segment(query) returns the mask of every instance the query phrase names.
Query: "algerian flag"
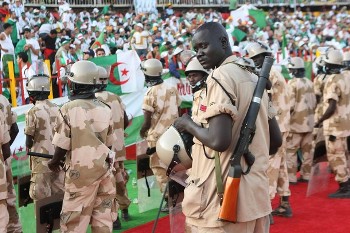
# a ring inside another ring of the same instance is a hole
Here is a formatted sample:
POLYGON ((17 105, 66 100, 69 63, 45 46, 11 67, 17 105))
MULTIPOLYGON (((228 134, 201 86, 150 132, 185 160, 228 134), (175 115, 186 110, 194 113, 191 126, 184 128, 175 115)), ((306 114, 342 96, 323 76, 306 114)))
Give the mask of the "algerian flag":
POLYGON ((289 57, 289 55, 287 45, 287 41, 286 37, 285 32, 283 32, 282 41, 282 58, 285 59, 289 57))
POLYGON ((144 74, 140 68, 141 60, 137 54, 134 50, 130 50, 125 52, 120 52, 114 55, 107 56, 103 57, 97 57, 90 60, 97 65, 105 67, 109 72, 109 83, 113 85, 108 86, 108 90, 118 94, 122 94, 134 92, 142 90, 144 86, 144 74))
POLYGON ((249 15, 249 19, 250 17, 254 22, 256 24, 261 28, 265 28, 267 24, 266 23, 266 13, 264 11, 256 9, 249 9, 248 11, 249 15))
POLYGON ((90 48, 93 49, 99 48, 103 45, 101 44, 104 44, 104 38, 105 32, 103 32, 105 31, 101 32, 99 36, 96 40, 91 46, 90 48))
POLYGON ((105 5, 107 6, 104 6, 101 12, 103 14, 107 14, 109 10, 109 5, 105 5))
POLYGON ((245 38, 247 34, 241 30, 239 28, 235 27, 232 33, 230 34, 235 37, 238 42, 240 42, 245 38))

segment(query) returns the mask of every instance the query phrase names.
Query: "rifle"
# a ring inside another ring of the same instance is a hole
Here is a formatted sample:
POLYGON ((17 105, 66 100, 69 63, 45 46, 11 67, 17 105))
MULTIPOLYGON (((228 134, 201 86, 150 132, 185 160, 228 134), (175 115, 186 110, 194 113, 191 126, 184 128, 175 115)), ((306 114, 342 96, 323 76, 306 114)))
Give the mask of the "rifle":
POLYGON ((30 156, 40 157, 43 158, 52 159, 53 157, 53 155, 40 153, 34 152, 28 152, 26 153, 30 156))
POLYGON ((241 175, 247 175, 255 161, 255 157, 249 150, 249 146, 253 139, 256 128, 255 122, 260 109, 260 104, 266 85, 272 65, 274 61, 273 57, 266 56, 264 60, 257 84, 254 91, 253 97, 242 125, 239 138, 233 153, 230 159, 230 165, 228 177, 226 182, 220 211, 218 220, 236 223, 237 221, 237 213, 238 195, 241 175), (240 163, 242 155, 243 156, 248 166, 247 170, 243 171, 240 163))

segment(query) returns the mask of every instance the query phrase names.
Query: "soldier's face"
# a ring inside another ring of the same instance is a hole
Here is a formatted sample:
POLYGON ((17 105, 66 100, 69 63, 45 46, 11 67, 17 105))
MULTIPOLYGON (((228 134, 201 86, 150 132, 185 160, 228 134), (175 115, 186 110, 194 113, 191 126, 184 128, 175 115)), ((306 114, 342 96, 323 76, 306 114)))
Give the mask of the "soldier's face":
POLYGON ((223 58, 225 54, 225 51, 223 47, 222 42, 218 37, 219 36, 210 34, 209 30, 203 29, 205 30, 200 31, 196 33, 195 34, 192 40, 192 44, 194 49, 197 54, 197 58, 201 65, 206 69, 212 69, 220 65, 223 58))

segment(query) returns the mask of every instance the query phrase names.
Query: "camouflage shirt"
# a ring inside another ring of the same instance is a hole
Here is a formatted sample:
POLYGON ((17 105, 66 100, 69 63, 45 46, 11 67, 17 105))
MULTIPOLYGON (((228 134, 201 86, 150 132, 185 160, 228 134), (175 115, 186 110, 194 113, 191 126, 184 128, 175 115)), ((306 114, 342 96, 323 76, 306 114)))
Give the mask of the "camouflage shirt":
POLYGON ((328 101, 331 99, 336 100, 337 104, 335 112, 332 116, 323 122, 324 135, 330 135, 342 137, 346 137, 350 135, 350 77, 347 71, 342 74, 336 74, 330 75, 325 84, 324 91, 324 99, 323 97, 324 105, 324 113, 328 107, 328 101))
POLYGON ((290 90, 290 103, 291 109, 290 132, 299 133, 312 132, 314 127, 314 112, 316 105, 316 98, 313 89, 313 83, 309 79, 305 78, 294 78, 288 82, 288 86, 290 90))
POLYGON ((151 126, 147 134, 147 142, 156 142, 158 139, 174 121, 178 116, 178 108, 181 104, 177 89, 169 86, 165 83, 161 83, 161 84, 151 87, 147 92, 144 98, 142 109, 148 111, 152 113, 151 122, 151 126))
POLYGON ((317 105, 315 110, 315 114, 314 119, 315 117, 315 122, 317 122, 323 114, 323 107, 324 105, 323 100, 323 96, 324 86, 327 79, 330 75, 322 74, 320 74, 316 76, 314 80, 314 91, 315 95, 319 96, 320 99, 318 104, 317 105))
POLYGON ((114 156, 109 147, 111 147, 114 139, 113 128, 112 114, 110 109, 107 105, 96 99, 78 99, 69 102, 63 105, 60 110, 62 114, 59 115, 57 125, 55 129, 56 132, 53 139, 53 144, 67 151, 66 162, 69 168, 66 173, 65 188, 71 191, 77 190, 89 186, 110 171, 110 165, 106 161, 109 157, 114 156))
POLYGON ((11 105, 6 97, 0 94, 0 106, 1 110, 3 113, 5 117, 5 121, 8 126, 8 130, 10 130, 11 125, 16 122, 17 118, 17 117, 16 113, 12 112, 11 109, 11 105))
MULTIPOLYGON (((4 159, 2 154, 2 150, 0 148, 0 200, 6 199, 7 197, 7 190, 6 171, 4 159)), ((0 112, 0 146, 10 141, 10 137, 8 127, 5 121, 5 117, 1 110, 0 112)))
MULTIPOLYGON (((43 100, 41 101, 36 101, 36 103, 26 114, 26 125, 24 131, 25 134, 33 137, 33 145, 31 149, 32 152, 42 153, 47 154, 54 155, 54 146, 52 143, 54 132, 54 128, 56 124, 59 111, 59 107, 52 103, 48 100, 43 100)), ((31 159, 31 167, 32 173, 40 173, 51 172, 48 167, 47 162, 48 164, 49 159, 42 158, 33 156, 31 159)))
POLYGON ((271 101, 273 106, 277 112, 276 119, 280 128, 281 132, 288 132, 290 128, 290 113, 289 94, 289 90, 286 81, 281 73, 274 67, 271 68, 269 80, 271 81, 272 86, 270 90, 267 92, 271 94, 271 101))
POLYGON ((100 100, 107 104, 111 108, 112 112, 113 119, 114 125, 113 123, 113 128, 115 136, 118 139, 113 142, 112 150, 116 152, 116 160, 118 161, 122 161, 126 160, 126 155, 124 139, 124 115, 125 107, 122 102, 121 98, 117 95, 113 93, 106 91, 101 91, 103 92, 99 92, 95 93, 95 96, 100 100))

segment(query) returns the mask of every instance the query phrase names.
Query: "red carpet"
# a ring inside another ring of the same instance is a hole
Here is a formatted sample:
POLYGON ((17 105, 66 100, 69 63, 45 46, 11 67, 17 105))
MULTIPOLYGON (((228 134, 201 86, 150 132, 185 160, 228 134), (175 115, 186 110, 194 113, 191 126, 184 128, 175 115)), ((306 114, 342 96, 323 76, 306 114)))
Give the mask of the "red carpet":
MULTIPOLYGON (((293 218, 274 217, 275 224, 271 226, 270 231, 272 233, 346 233, 350 232, 350 199, 329 199, 327 195, 337 190, 338 186, 334 179, 333 175, 327 190, 323 192, 317 193, 309 197, 306 197, 307 185, 306 183, 299 183, 290 187, 292 191, 291 202, 293 213, 293 218)), ((158 221, 156 233, 170 233, 169 224, 169 217, 164 217, 158 221)), ((151 222, 124 232, 130 233, 144 233, 152 232, 153 222, 151 222)), ((278 205, 279 200, 276 198, 273 202, 273 208, 278 205)))

